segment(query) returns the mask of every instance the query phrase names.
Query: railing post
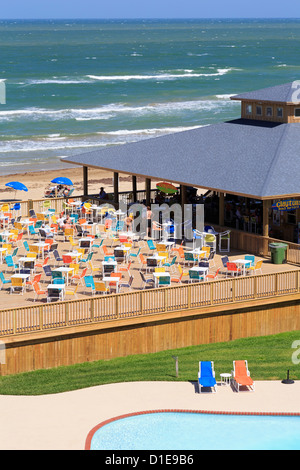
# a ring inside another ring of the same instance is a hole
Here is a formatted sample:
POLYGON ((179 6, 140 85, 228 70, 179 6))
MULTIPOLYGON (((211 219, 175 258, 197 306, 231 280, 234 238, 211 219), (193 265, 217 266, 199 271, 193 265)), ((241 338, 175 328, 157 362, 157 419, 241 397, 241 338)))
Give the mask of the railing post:
POLYGON ((139 300, 140 307, 140 314, 143 315, 143 292, 140 292, 140 297, 139 295, 140 301, 139 300))
POLYGON ((187 298, 188 302, 186 303, 188 303, 188 307, 190 310, 191 306, 191 285, 188 285, 188 300, 187 298))
POLYGON ((94 320, 94 299, 91 299, 90 308, 91 322, 95 321, 94 320))

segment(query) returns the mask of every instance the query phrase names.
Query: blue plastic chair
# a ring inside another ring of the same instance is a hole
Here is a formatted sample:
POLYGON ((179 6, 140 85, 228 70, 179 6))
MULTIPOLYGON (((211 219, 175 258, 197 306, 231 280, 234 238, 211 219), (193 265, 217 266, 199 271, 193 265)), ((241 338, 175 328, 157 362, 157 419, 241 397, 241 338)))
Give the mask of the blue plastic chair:
POLYGON ((30 251, 29 246, 27 241, 25 240, 23 243, 25 249, 28 253, 30 251))
POLYGON ((11 255, 7 255, 5 258, 5 262, 7 266, 8 267, 10 268, 11 267, 15 270, 19 268, 18 264, 14 263, 13 259, 11 255))
POLYGON ((53 284, 65 284, 65 282, 64 278, 54 278, 52 281, 53 284))
POLYGON ((245 260, 249 260, 249 265, 247 265, 247 267, 254 266, 255 264, 255 256, 253 255, 245 255, 245 260))
POLYGON ((95 292, 95 286, 93 276, 84 276, 85 287, 87 288, 91 288, 92 292, 92 296, 95 292))
POLYGON ((33 225, 29 225, 29 230, 30 234, 34 236, 37 235, 38 235, 38 233, 35 229, 33 225))
POLYGON ((3 273, 1 271, 0 274, 0 280, 1 284, 0 289, 1 291, 1 288, 4 286, 2 285, 8 284, 12 282, 11 279, 5 279, 5 277, 3 273))
POLYGON ((151 240, 147 240, 148 248, 151 250, 155 250, 156 248, 153 242, 153 240, 149 239, 151 240))
POLYGON ((202 386, 203 387, 213 388, 214 392, 217 392, 215 374, 214 369, 214 365, 213 361, 200 361, 199 364, 198 380, 199 388, 199 392, 201 393, 202 386))

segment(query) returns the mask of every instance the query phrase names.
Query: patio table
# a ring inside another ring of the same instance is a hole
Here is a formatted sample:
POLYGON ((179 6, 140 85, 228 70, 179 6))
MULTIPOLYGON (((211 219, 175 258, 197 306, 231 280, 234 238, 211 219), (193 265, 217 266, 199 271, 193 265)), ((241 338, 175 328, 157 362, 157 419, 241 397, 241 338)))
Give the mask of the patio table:
POLYGON ((65 285, 63 284, 49 284, 47 287, 48 292, 47 301, 48 302, 51 298, 51 291, 60 291, 59 298, 61 300, 65 299, 64 298, 65 292, 65 285))
POLYGON ((251 261, 250 260, 240 259, 236 259, 238 260, 233 260, 233 264, 234 262, 239 268, 239 265, 242 269, 242 272, 244 276, 246 273, 246 267, 250 267, 251 263, 251 261))
POLYGON ((119 290, 119 286, 120 278, 118 277, 112 277, 104 276, 102 279, 103 283, 104 281, 107 288, 107 283, 111 282, 112 281, 116 283, 116 290, 117 294, 119 290))
POLYGON ((155 287, 159 286, 158 285, 159 279, 161 277, 170 277, 170 273, 168 272, 154 272, 153 275, 155 282, 155 287))
POLYGON ((66 274, 66 283, 68 286, 69 282, 69 274, 73 272, 74 270, 74 268, 66 267, 67 266, 62 266, 58 268, 56 268, 52 271, 55 272, 61 272, 66 274))
POLYGON ((204 277, 205 278, 209 270, 209 268, 207 267, 197 266, 195 266, 189 269, 193 271, 199 271, 197 272, 203 273, 204 277))
POLYGON ((49 247, 49 244, 44 242, 37 242, 32 244, 34 245, 32 246, 37 246, 38 248, 39 253, 38 254, 42 253, 42 259, 44 259, 44 249, 47 247, 49 247))
POLYGON ((30 276, 29 274, 20 274, 16 273, 11 276, 11 278, 16 278, 20 279, 21 277, 22 281, 22 282, 25 287, 24 291, 25 290, 26 292, 26 280, 31 277, 30 276))

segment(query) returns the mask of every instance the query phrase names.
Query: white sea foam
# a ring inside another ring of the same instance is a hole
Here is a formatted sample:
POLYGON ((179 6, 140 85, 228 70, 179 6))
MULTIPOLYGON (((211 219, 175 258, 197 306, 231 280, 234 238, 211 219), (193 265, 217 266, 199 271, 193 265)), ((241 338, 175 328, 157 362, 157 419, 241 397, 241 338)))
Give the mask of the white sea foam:
POLYGON ((194 129, 201 126, 178 126, 174 127, 139 129, 130 130, 126 129, 121 129, 116 131, 100 132, 93 134, 84 135, 80 134, 73 134, 67 137, 58 137, 54 138, 49 136, 45 136, 27 139, 1 140, 0 144, 0 154, 14 153, 51 151, 55 152, 65 150, 77 148, 95 148, 104 147, 108 145, 119 145, 144 139, 150 136, 157 136, 194 129), (62 139, 61 144, 59 139, 62 139))
POLYGON ((176 80, 184 78, 194 78, 214 76, 218 76, 223 75, 235 69, 230 68, 223 68, 225 69, 218 68, 216 72, 212 73, 205 73, 187 72, 182 74, 178 73, 179 74, 169 73, 164 73, 149 75, 110 75, 112 76, 106 75, 87 75, 87 77, 94 80, 105 81, 116 81, 120 80, 124 81, 133 80, 176 80))
POLYGON ((180 101, 156 103, 152 103, 138 106, 129 105, 120 103, 113 103, 93 108, 81 109, 83 108, 58 109, 30 108, 14 110, 0 111, 0 122, 24 120, 31 121, 47 121, 70 120, 84 121, 93 120, 106 120, 119 115, 126 114, 130 116, 144 116, 154 114, 154 115, 161 114, 179 113, 182 111, 201 111, 210 110, 234 104, 226 98, 220 99, 180 101))

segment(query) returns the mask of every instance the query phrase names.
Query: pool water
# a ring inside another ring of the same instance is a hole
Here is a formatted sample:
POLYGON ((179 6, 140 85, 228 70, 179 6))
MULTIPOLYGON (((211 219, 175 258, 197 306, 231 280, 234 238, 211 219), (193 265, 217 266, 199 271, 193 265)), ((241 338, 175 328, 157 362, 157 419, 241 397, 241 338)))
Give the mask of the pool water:
POLYGON ((300 416, 237 415, 221 414, 211 414, 192 412, 156 412, 135 415, 122 418, 108 423, 96 430, 92 437, 90 450, 224 450, 228 449, 237 450, 300 450, 300 416))

